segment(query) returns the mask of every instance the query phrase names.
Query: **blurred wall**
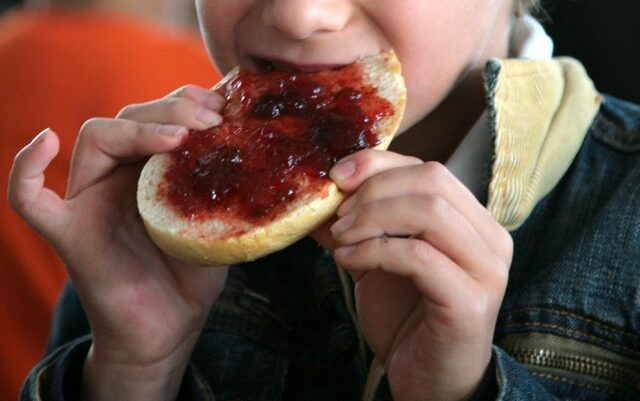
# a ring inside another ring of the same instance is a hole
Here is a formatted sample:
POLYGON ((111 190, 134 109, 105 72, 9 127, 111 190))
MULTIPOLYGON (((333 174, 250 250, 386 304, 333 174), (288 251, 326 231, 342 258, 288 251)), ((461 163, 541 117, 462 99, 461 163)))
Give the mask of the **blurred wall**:
POLYGON ((640 0, 542 0, 544 11, 541 17, 543 24, 554 40, 556 56, 566 55, 574 57, 582 61, 598 90, 640 104, 640 74, 637 69, 640 64, 640 0))

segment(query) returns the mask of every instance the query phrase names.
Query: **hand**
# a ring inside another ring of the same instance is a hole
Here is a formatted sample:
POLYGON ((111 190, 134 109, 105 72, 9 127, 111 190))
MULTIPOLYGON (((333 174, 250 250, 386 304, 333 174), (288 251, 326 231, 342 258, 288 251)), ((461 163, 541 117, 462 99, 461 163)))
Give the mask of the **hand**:
POLYGON ((493 332, 499 308, 505 291, 512 254, 512 240, 508 233, 458 180, 442 165, 388 152, 370 150, 357 153, 338 164, 331 174, 343 191, 354 192, 338 209, 340 219, 331 228, 339 247, 335 251, 336 262, 354 276, 357 310, 364 336, 376 357, 385 367, 395 400, 462 400, 470 397, 482 379, 490 361, 493 332))
POLYGON ((186 364, 210 309, 222 290, 226 277, 226 268, 206 268, 187 265, 166 255, 153 244, 147 235, 136 207, 136 187, 138 177, 147 155, 172 150, 188 136, 187 128, 202 129, 220 122, 224 99, 219 95, 195 86, 187 86, 162 99, 125 108, 116 119, 96 119, 88 121, 81 129, 72 160, 67 194, 64 200, 44 186, 44 170, 58 152, 59 140, 53 131, 45 130, 16 156, 10 179, 8 198, 13 208, 51 243, 62 257, 87 313, 93 333, 93 344, 85 364, 83 391, 85 398, 98 400, 105 395, 111 399, 169 399, 177 393, 186 364))

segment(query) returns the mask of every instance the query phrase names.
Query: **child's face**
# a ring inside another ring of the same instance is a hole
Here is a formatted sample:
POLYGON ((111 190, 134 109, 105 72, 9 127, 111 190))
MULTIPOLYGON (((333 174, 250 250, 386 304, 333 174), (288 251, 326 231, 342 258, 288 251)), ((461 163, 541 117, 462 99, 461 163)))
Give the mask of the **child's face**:
POLYGON ((240 0, 198 0, 199 18, 210 52, 221 71, 226 72, 237 65, 245 68, 258 69, 265 67, 259 60, 284 61, 304 70, 350 63, 362 56, 376 54, 384 50, 394 49, 403 65, 403 72, 408 90, 408 103, 402 129, 411 126, 433 110, 449 93, 455 85, 481 69, 488 57, 506 57, 513 0, 240 0))

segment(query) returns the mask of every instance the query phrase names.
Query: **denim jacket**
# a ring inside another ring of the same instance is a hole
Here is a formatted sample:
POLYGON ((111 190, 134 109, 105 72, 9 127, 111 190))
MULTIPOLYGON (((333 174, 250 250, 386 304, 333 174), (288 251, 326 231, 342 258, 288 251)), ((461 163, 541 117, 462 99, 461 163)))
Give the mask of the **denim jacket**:
MULTIPOLYGON (((501 154, 497 153, 488 173, 488 207, 511 231, 515 244, 509 283, 496 328, 492 365, 474 400, 631 400, 640 399, 640 218, 640 107, 608 97, 590 99, 597 114, 568 111, 557 105, 572 97, 563 90, 546 127, 565 134, 569 128, 562 124, 589 117, 577 138, 556 141, 561 153, 544 151, 553 138, 542 140, 535 163, 550 163, 545 179, 534 167, 529 175, 517 180, 527 182, 521 196, 517 193, 522 184, 500 196, 505 184, 498 181, 501 154), (525 188, 535 188, 534 201, 525 188)), ((383 369, 373 388, 370 368, 373 358, 359 332, 353 310, 350 282, 336 267, 329 253, 307 238, 282 251, 252 263, 231 267, 226 289, 209 316, 186 373, 178 398, 185 400, 281 400, 354 401, 363 399, 392 400, 383 369)), ((22 400, 72 400, 78 397, 83 359, 91 343, 89 327, 72 285, 68 285, 59 303, 47 357, 29 374, 22 393, 22 400)), ((503 88, 498 79, 506 65, 496 62, 487 69, 492 130, 498 149, 505 138, 499 135, 515 131, 502 127, 509 112, 493 103, 503 88)), ((562 81, 564 89, 572 84, 562 81)))

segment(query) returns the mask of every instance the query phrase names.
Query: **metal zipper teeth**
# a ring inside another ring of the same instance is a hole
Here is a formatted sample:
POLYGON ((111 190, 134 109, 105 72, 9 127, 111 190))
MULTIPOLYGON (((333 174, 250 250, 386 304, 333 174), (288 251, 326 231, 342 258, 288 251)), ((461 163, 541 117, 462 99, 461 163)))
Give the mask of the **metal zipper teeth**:
POLYGON ((527 348, 515 347, 506 350, 513 358, 522 364, 537 367, 555 369, 566 371, 599 379, 614 382, 640 391, 640 372, 631 369, 605 360, 568 353, 561 353, 547 349, 539 348, 527 348))

